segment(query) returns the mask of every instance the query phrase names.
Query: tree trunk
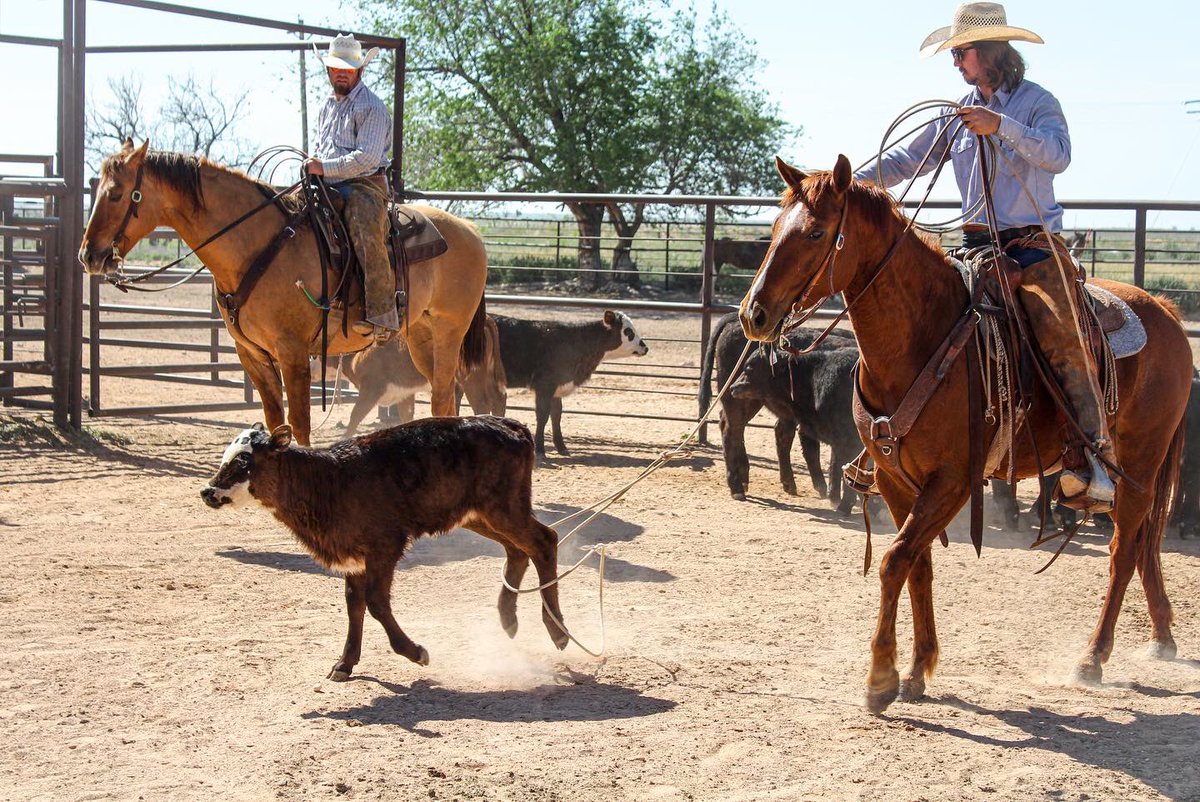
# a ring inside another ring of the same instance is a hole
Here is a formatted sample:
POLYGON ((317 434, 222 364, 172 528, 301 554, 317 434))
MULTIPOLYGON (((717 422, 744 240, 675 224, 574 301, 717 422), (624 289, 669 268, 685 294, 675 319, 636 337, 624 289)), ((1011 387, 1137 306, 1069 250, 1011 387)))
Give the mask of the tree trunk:
POLYGON ((610 202, 607 206, 610 218, 618 237, 618 241, 612 252, 613 281, 627 284, 636 288, 641 288, 641 277, 632 255, 633 239, 643 221, 644 204, 636 204, 633 220, 628 220, 618 204, 610 202))
POLYGON ((605 209, 601 205, 575 202, 566 204, 577 221, 579 231, 578 248, 578 276, 583 287, 589 289, 596 289, 602 284, 602 268, 600 254, 600 243, 601 227, 605 209))

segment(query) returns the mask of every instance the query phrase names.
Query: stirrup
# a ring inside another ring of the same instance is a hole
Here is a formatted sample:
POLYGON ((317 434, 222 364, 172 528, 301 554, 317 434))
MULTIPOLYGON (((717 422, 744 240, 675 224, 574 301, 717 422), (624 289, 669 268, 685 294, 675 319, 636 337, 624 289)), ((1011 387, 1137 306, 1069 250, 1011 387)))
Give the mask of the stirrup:
POLYGON ((1107 504, 1111 507, 1115 497, 1115 486, 1105 467, 1096 454, 1088 450, 1085 455, 1091 469, 1092 475, 1087 490, 1087 495, 1097 502, 1107 504))

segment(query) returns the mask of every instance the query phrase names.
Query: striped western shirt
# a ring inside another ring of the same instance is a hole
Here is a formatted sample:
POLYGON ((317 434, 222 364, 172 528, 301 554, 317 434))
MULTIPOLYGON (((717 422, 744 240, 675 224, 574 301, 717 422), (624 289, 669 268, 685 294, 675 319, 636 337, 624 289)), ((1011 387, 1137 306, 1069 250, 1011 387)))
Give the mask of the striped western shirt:
POLYGON ((344 98, 332 93, 320 110, 314 156, 321 161, 325 177, 333 184, 349 179, 373 174, 389 164, 388 154, 392 144, 391 117, 384 103, 360 81, 344 98))
MULTIPOLYGON (((1067 124, 1059 102, 1051 93, 1033 82, 1024 80, 1012 91, 997 90, 986 103, 977 88, 962 99, 960 104, 982 106, 1000 114, 1001 122, 996 137, 999 143, 992 189, 998 229, 1040 225, 1039 214, 1052 233, 1062 230, 1063 210, 1054 197, 1053 177, 1067 168, 1071 158, 1071 147, 1067 124)), ((930 123, 911 142, 894 147, 856 173, 856 177, 872 181, 880 180, 876 172, 878 163, 882 173, 882 185, 890 187, 918 174, 926 174, 937 166, 939 157, 946 151, 946 138, 951 131, 956 131, 948 153, 963 202, 964 213, 981 201, 983 189, 977 158, 977 138, 946 109, 947 117, 930 123), (923 168, 919 166, 932 146, 933 154, 923 168)), ((981 206, 965 223, 987 223, 986 210, 981 206)))

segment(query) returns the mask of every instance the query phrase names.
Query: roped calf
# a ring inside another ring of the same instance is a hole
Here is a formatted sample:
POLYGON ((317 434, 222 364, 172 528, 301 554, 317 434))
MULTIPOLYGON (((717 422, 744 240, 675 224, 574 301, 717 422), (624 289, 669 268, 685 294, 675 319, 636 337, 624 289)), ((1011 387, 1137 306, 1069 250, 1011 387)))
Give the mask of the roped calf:
POLYGON ((561 429, 562 397, 570 394, 589 379, 601 361, 645 355, 649 349, 627 315, 607 309, 600 321, 578 323, 511 318, 501 315, 492 315, 499 331, 499 350, 508 388, 531 388, 535 395, 536 423, 535 444, 538 455, 545 455, 544 435, 547 419, 552 423, 554 445, 559 454, 568 455, 561 429))
MULTIPOLYGON (((332 680, 347 680, 360 658, 363 619, 366 609, 384 628, 394 651, 423 666, 430 662, 427 650, 409 639, 396 622, 391 609, 390 594, 395 566, 410 544, 419 537, 465 527, 501 544, 506 551, 505 578, 510 587, 518 588, 531 559, 536 569, 544 603, 543 622, 557 648, 564 649, 569 636, 554 620, 562 621, 557 592, 557 539, 553 530, 538 521, 532 513, 531 478, 535 459, 532 439, 526 426, 506 418, 482 417, 425 419, 338 442, 327 450, 293 446, 291 428, 285 425, 268 434, 260 424, 239 434, 226 450, 217 474, 199 494, 211 508, 257 500, 287 526, 319 565, 344 575, 349 627, 343 653, 328 675, 332 680)), ((502 586, 498 603, 501 626, 511 638, 517 632, 516 593, 502 586)))

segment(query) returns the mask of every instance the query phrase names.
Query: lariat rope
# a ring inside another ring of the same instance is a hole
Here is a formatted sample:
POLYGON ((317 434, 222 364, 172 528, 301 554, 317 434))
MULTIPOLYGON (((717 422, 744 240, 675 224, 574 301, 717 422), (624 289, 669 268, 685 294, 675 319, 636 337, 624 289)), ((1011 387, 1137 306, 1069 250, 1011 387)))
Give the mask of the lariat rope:
MULTIPOLYGON (((587 507, 562 517, 549 526, 554 529, 566 522, 593 510, 588 516, 559 539, 559 547, 618 501, 635 486, 672 460, 690 456, 690 451, 683 450, 696 436, 735 381, 739 378, 746 359, 755 343, 747 342, 728 379, 689 434, 674 448, 661 454, 634 478, 609 495, 587 507)), ((598 658, 603 656, 606 648, 606 635, 604 605, 604 572, 607 544, 594 544, 587 547, 585 555, 567 570, 558 574, 554 580, 526 589, 512 587, 502 570, 501 578, 504 588, 516 594, 524 594, 538 592, 556 584, 576 570, 594 554, 599 554, 599 600, 600 642, 599 651, 593 651, 573 636, 563 623, 549 608, 543 598, 542 602, 543 610, 567 637, 589 655, 598 658)))

